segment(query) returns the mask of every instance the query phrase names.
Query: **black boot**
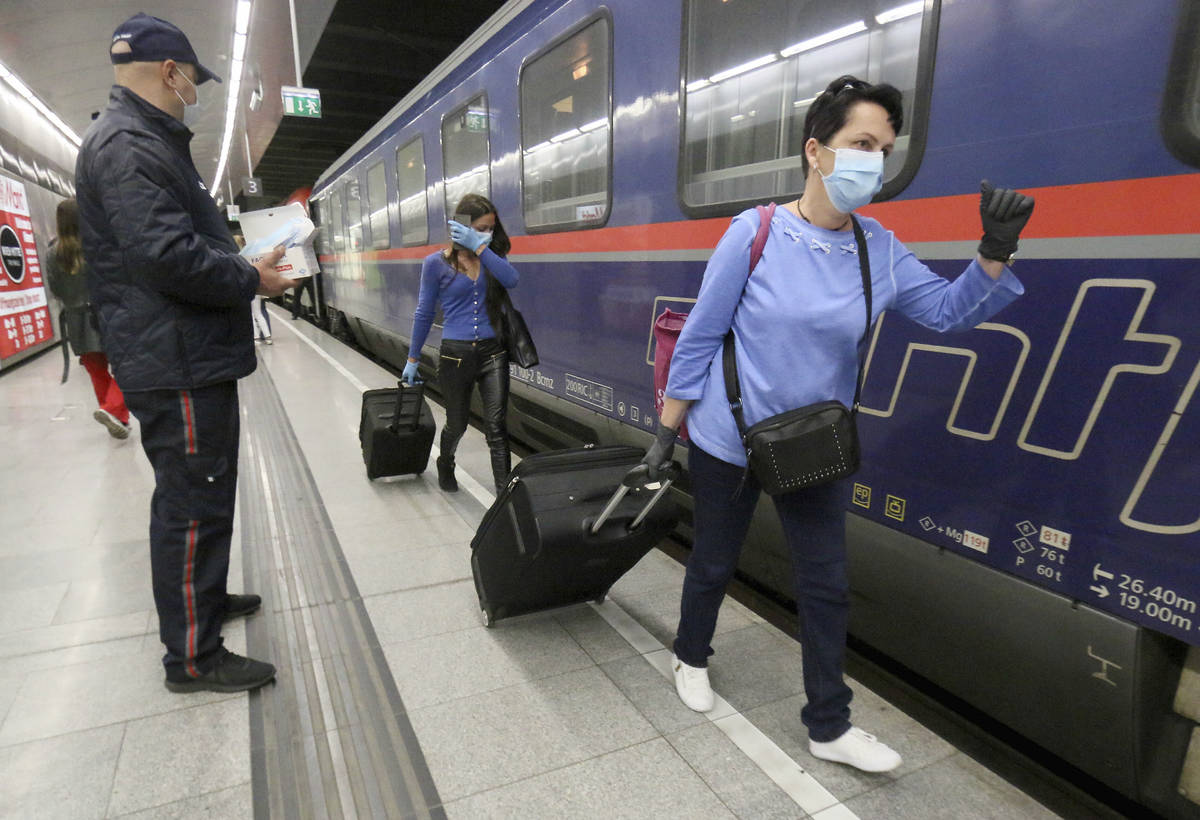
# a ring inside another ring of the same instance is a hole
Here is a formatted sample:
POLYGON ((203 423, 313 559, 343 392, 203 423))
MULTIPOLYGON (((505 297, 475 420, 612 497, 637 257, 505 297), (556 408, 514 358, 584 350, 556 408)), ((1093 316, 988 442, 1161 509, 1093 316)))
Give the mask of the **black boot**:
POLYGON ((446 492, 458 492, 458 485, 454 475, 455 461, 453 456, 440 456, 436 459, 436 463, 438 474, 438 482, 440 489, 446 492))

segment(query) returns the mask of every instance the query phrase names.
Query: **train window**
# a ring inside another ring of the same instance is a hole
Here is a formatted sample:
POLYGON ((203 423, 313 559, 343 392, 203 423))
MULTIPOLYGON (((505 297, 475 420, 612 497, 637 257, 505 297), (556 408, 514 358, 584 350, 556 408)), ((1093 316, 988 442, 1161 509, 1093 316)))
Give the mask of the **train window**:
POLYGON ((427 213, 426 171, 423 148, 423 137, 418 136, 396 151, 397 195, 399 200, 401 241, 404 246, 421 245, 427 243, 429 236, 427 213))
POLYGON ((450 218, 458 201, 468 193, 481 194, 490 199, 490 176, 489 119, 486 95, 482 94, 469 101, 465 106, 452 112, 443 120, 441 128, 446 216, 450 218))
POLYGON ((391 246, 389 226, 386 172, 382 159, 367 170, 367 194, 366 201, 369 214, 368 220, 370 229, 371 247, 375 249, 385 249, 391 246))
POLYGON ((343 199, 340 191, 336 190, 330 194, 328 199, 329 205, 328 219, 329 223, 329 238, 331 245, 331 251, 336 254, 345 252, 345 239, 343 209, 343 199))
POLYGON ((528 230, 539 230, 603 226, 609 211, 611 88, 611 20, 603 16, 524 65, 520 79, 520 104, 524 217, 528 230))
POLYGON ((346 252, 351 253, 361 252, 363 248, 363 226, 362 199, 360 191, 360 183, 357 169, 344 186, 346 210, 345 236, 346 240, 346 252))
POLYGON ((790 0, 761 0, 750 14, 745 4, 711 0, 685 0, 687 38, 684 47, 684 115, 680 189, 683 204, 689 211, 801 194, 804 184, 801 162, 804 120, 812 101, 837 75, 850 74, 871 82, 889 82, 904 92, 904 126, 885 165, 885 186, 880 198, 894 195, 911 178, 920 155, 918 134, 923 138, 932 59, 923 43, 932 40, 933 26, 925 7, 936 8, 938 3, 866 0, 795 3, 790 0), (923 87, 922 99, 914 92, 923 87))
POLYGON ((1164 137, 1170 150, 1183 162, 1200 167, 1200 33, 1200 2, 1192 2, 1184 5, 1178 26, 1174 51, 1168 72, 1161 117, 1164 137))
POLYGON ((317 228, 314 245, 318 254, 326 254, 330 252, 329 239, 329 229, 325 198, 310 199, 310 216, 317 228))

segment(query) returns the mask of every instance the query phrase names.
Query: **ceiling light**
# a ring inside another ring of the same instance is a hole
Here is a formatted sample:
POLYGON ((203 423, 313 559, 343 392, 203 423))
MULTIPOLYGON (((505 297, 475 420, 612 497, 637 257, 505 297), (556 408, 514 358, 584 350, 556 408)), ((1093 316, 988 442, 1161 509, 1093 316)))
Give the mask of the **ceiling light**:
POLYGON ((248 24, 252 5, 250 0, 237 0, 235 29, 235 33, 248 34, 248 24))
MULTIPOLYGON (((210 193, 215 199, 220 189, 220 182, 226 167, 236 119, 241 85, 241 77, 244 66, 244 56, 251 6, 250 0, 235 0, 235 30, 232 57, 230 66, 224 127, 221 141, 220 156, 215 174, 209 188, 210 193)), ((254 170, 247 165, 247 173, 252 174, 254 170)))
POLYGON ((0 79, 7 83, 12 89, 29 103, 45 119, 77 147, 81 144, 81 138, 53 111, 14 73, 0 62, 0 79))

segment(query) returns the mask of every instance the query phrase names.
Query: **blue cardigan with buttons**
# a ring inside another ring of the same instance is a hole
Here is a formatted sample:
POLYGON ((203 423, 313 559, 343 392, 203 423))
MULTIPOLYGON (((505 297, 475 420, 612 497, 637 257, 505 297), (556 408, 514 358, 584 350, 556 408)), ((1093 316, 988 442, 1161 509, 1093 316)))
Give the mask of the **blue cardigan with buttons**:
POLYGON ((474 282, 465 274, 453 269, 440 249, 426 257, 422 266, 419 294, 412 327, 409 357, 418 358, 433 321, 437 302, 441 302, 444 318, 442 339, 474 341, 493 338, 497 335, 488 318, 485 306, 486 276, 491 275, 507 288, 516 287, 520 276, 515 268, 491 249, 485 248, 480 255, 481 273, 474 282))

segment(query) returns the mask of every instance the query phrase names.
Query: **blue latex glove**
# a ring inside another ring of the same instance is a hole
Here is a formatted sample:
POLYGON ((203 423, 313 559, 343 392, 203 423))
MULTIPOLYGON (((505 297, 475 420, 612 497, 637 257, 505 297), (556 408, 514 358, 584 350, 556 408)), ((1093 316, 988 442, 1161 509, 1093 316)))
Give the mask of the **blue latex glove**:
POLYGON ((492 233, 477 231, 454 220, 447 220, 451 237, 454 242, 476 253, 489 244, 492 239, 492 233))
POLYGON ((410 385, 418 383, 418 363, 412 362, 407 362, 402 372, 401 380, 410 385))

